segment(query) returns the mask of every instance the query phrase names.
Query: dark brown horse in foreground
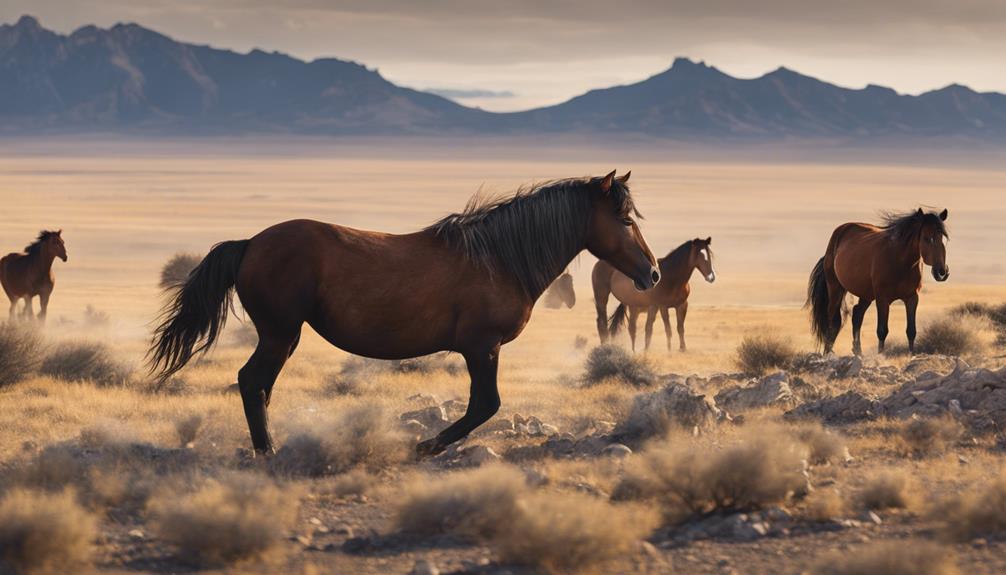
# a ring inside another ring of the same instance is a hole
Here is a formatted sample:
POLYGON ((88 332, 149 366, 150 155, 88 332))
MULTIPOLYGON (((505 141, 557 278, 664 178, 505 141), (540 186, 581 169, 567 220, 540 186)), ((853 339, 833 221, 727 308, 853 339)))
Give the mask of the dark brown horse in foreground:
POLYGON ((559 309, 564 305, 571 310, 575 306, 576 298, 572 276, 567 270, 555 280, 548 288, 544 296, 544 304, 546 308, 553 309, 559 309))
POLYGON ((66 262, 68 258, 64 241, 61 236, 61 230, 40 232, 35 242, 27 246, 23 253, 11 253, 0 259, 0 283, 10 301, 9 319, 14 320, 17 302, 22 298, 25 302, 23 317, 28 320, 33 319, 32 299, 37 295, 40 299, 40 311, 38 317, 41 323, 45 322, 48 305, 55 283, 51 265, 57 257, 66 262))
POLYGON ((928 213, 920 209, 914 212, 886 215, 881 226, 858 223, 843 224, 834 231, 825 254, 812 271, 809 282, 807 304, 812 310, 812 325, 815 336, 824 345, 826 353, 831 352, 843 322, 843 303, 847 292, 859 298, 852 312, 854 354, 862 354, 860 333, 865 313, 873 301, 877 303, 879 351, 883 353, 888 330, 889 309, 892 302, 900 300, 904 302, 907 314, 907 335, 910 354, 914 352, 914 343, 916 335, 916 318, 924 264, 932 266, 932 275, 939 283, 949 279, 949 268, 946 263, 946 242, 948 234, 945 224, 949 212, 928 213))
POLYGON ((677 328, 681 352, 686 350, 684 325, 688 309, 688 298, 690 294, 690 279, 696 268, 707 282, 714 283, 716 276, 712 263, 711 238, 688 240, 658 261, 662 281, 654 288, 639 292, 632 288, 631 280, 604 261, 597 261, 592 272, 592 280, 597 316, 597 329, 602 344, 615 335, 628 316, 628 328, 633 350, 635 350, 636 324, 639 314, 644 310, 648 311, 645 327, 645 350, 650 347, 656 314, 660 313, 664 324, 668 351, 671 347, 672 336, 668 308, 676 309, 677 328), (609 294, 613 295, 620 303, 609 320, 606 312, 609 294))
POLYGON ((627 274, 641 291, 658 283, 660 273, 633 217, 638 216, 625 177, 616 180, 613 172, 604 177, 560 180, 520 191, 511 198, 489 202, 472 201, 467 208, 415 233, 398 235, 359 230, 307 220, 285 222, 269 228, 250 239, 224 242, 214 247, 175 294, 155 332, 151 350, 151 364, 164 378, 180 370, 194 355, 211 347, 226 321, 233 287, 257 331, 260 343, 237 377, 255 451, 272 452, 266 414, 275 380, 296 347, 305 322, 333 345, 355 354, 382 359, 410 358, 445 350, 459 352, 465 359, 471 379, 470 397, 466 414, 435 437, 417 445, 419 455, 437 454, 489 419, 498 409, 497 370, 500 347, 518 336, 528 322, 534 302, 579 252, 585 249, 627 274))

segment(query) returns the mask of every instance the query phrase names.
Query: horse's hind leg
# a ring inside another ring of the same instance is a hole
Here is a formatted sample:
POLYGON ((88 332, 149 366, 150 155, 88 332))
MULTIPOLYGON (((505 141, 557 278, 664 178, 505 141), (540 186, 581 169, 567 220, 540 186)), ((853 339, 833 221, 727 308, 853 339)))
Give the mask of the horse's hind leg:
POLYGON ((278 337, 271 334, 267 337, 260 333, 260 341, 255 351, 248 361, 239 371, 238 382, 244 409, 254 449, 258 453, 271 453, 274 449, 268 429, 267 408, 270 402, 272 389, 275 381, 296 344, 300 336, 278 337))
POLYGON ((669 308, 661 306, 659 309, 661 317, 664 327, 667 346, 667 350, 670 352, 672 348, 672 334, 669 317, 669 308))
POLYGON ((890 302, 885 300, 880 300, 878 299, 876 303, 878 319, 877 327, 878 345, 878 349, 880 353, 884 353, 886 338, 889 332, 888 326, 889 320, 890 302))
POLYGON ((872 300, 867 298, 860 298, 857 304, 854 306, 852 314, 853 340, 853 353, 856 355, 862 355, 861 330, 865 314, 872 303, 872 300))
POLYGON ((473 430, 488 420, 498 411, 500 404, 497 383, 498 362, 500 346, 497 344, 488 351, 472 352, 464 355, 471 380, 470 397, 465 414, 458 420, 442 431, 434 438, 419 443, 416 448, 419 457, 440 454, 451 444, 465 437, 473 430))
POLYGON ((637 322, 640 312, 639 308, 629 306, 628 315, 628 330, 631 342, 632 351, 635 352, 636 332, 637 322))
POLYGON ((31 321, 34 317, 33 306, 32 302, 33 296, 25 296, 24 298, 25 306, 22 312, 22 319, 26 321, 31 321))
POLYGON ((645 326, 645 345, 644 349, 648 351, 652 340, 653 328, 657 313, 657 306, 650 306, 647 311, 647 316, 645 326))
POLYGON ((605 344, 609 337, 607 318, 607 308, 610 292, 610 272, 606 275, 600 266, 595 266, 592 276, 592 286, 594 295, 596 314, 596 325, 600 343, 605 344))

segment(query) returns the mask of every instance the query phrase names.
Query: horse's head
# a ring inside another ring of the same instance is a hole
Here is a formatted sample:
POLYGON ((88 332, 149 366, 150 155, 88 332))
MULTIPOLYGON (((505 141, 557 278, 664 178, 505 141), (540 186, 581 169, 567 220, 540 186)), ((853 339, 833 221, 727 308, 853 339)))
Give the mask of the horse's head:
POLYGON ((53 257, 57 257, 66 262, 68 258, 64 241, 61 236, 62 229, 55 231, 47 231, 42 233, 40 238, 43 244, 44 253, 53 257))
POLYGON ((704 239, 697 238, 692 241, 690 259, 690 266, 694 269, 698 269, 705 280, 709 283, 714 283, 716 276, 712 261, 713 255, 711 249, 711 237, 704 239))
POLYGON ((617 179, 613 171, 604 177, 591 179, 591 189, 593 205, 586 236, 586 247, 591 254, 607 262, 633 280, 636 289, 641 291, 652 287, 660 281, 660 273, 653 255, 644 239, 634 217, 640 217, 633 205, 627 184, 630 172, 617 179))
POLYGON ((567 271, 562 274, 553 284, 553 288, 554 292, 558 298, 567 308, 572 309, 576 302, 576 298, 573 283, 573 276, 567 271))
POLYGON ((944 209, 940 214, 926 213, 920 208, 916 215, 922 219, 922 224, 920 238, 920 251, 924 263, 932 267, 932 274, 935 280, 941 282, 945 281, 949 278, 950 272, 946 260, 946 241, 948 237, 945 224, 948 216, 948 210, 944 209))

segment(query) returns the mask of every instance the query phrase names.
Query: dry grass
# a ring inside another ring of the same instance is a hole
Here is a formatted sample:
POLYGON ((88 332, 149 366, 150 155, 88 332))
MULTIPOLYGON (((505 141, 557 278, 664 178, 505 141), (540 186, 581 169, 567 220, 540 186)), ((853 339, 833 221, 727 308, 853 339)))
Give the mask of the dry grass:
POLYGON ((931 516, 945 524, 944 534, 954 541, 966 541, 979 537, 993 537, 1000 538, 1006 534, 1006 478, 1000 476, 982 487, 973 489, 965 493, 949 497, 935 506, 931 516))
POLYGON ((451 474, 433 479, 426 477, 418 479, 409 486, 397 505, 395 523, 403 531, 422 535, 451 534, 482 540, 488 539, 498 533, 512 530, 521 510, 521 501, 528 489, 524 475, 518 470, 509 466, 495 465, 451 474))
POLYGON ((806 518, 812 521, 822 522, 829 521, 842 517, 848 513, 848 504, 837 489, 818 489, 810 494, 806 499, 803 514, 806 518))
POLYGON ((576 494, 552 494, 538 493, 521 502, 521 510, 511 529, 498 531, 491 544, 498 549, 501 563, 531 566, 548 573, 581 573, 595 570, 608 561, 631 552, 635 545, 652 530, 656 523, 654 515, 638 508, 629 506, 615 506, 589 496, 576 494))
POLYGON ((951 550, 927 543, 912 541, 892 541, 871 544, 842 553, 836 552, 827 553, 817 561, 811 572, 815 575, 957 575, 960 573, 955 563, 954 555, 951 550))
POLYGON ((776 335, 770 332, 754 336, 746 336, 737 348, 736 364, 744 372, 753 375, 760 375, 772 369, 782 369, 788 367, 796 356, 797 352, 791 340, 776 335))
POLYGON ((693 516, 724 510, 735 511, 756 509, 786 501, 791 494, 805 491, 807 482, 803 473, 806 448, 772 427, 762 432, 751 432, 752 437, 720 447, 710 444, 685 443, 673 440, 661 445, 655 445, 631 462, 624 478, 615 488, 612 499, 655 500, 661 504, 666 521, 675 523, 693 516))
POLYGON ((172 256, 163 266, 160 273, 159 287, 163 289, 169 289, 180 285, 185 282, 191 272, 202 260, 201 256, 195 254, 179 252, 172 256))
POLYGON ((844 460, 848 452, 844 439, 838 434, 825 429, 818 423, 804 423, 794 426, 793 431, 794 436, 808 448, 808 462, 815 465, 834 463, 844 460))
POLYGON ((917 456, 927 456, 943 453, 951 446, 960 440, 964 433, 964 428, 958 421, 948 416, 943 417, 910 419, 901 430, 900 437, 907 451, 917 456))
POLYGON ((408 440, 400 431, 397 423, 387 413, 383 407, 377 404, 363 404, 346 408, 333 419, 321 424, 314 423, 312 430, 292 435, 270 461, 273 470, 282 474, 315 477, 330 474, 341 474, 358 467, 373 471, 384 469, 402 461, 408 456, 409 450, 408 440))
POLYGON ((991 326, 987 319, 971 315, 949 314, 939 319, 925 324, 920 331, 916 343, 916 350, 921 353, 954 356, 973 356, 982 354, 988 350, 990 341, 994 336, 990 336, 991 326))
POLYGON ((592 385, 607 381, 614 381, 635 387, 645 387, 653 385, 657 381, 657 376, 653 368, 644 357, 634 355, 622 347, 615 344, 605 344, 592 349, 587 358, 584 380, 588 385, 592 385))
POLYGON ((0 387, 13 384, 27 378, 37 370, 40 364, 42 351, 42 339, 38 332, 32 327, 6 321, 0 324, 0 387))
POLYGON ((61 380, 71 382, 89 381, 101 386, 110 386, 123 385, 129 382, 133 371, 127 366, 116 359, 114 354, 105 343, 91 341, 60 343, 45 356, 39 369, 39 373, 61 380))
POLYGON ((16 573, 77 573, 92 558, 92 542, 97 538, 97 519, 78 505, 70 492, 47 494, 17 489, 8 492, 0 502, 0 566, 5 564, 16 573))
POLYGON ((263 558, 278 548, 294 523, 299 505, 299 490, 290 485, 278 485, 263 476, 247 474, 229 474, 220 479, 210 479, 195 491, 188 494, 168 493, 151 502, 151 512, 155 520, 154 525, 159 536, 179 549, 181 558, 192 559, 203 565, 220 565, 253 558, 263 558))
POLYGON ((896 469, 890 469, 873 474, 867 479, 857 494, 855 500, 857 505, 862 508, 868 510, 903 509, 913 509, 918 504, 918 486, 911 476, 904 470, 896 469))
POLYGON ((378 482, 377 477, 360 469, 356 469, 335 477, 331 482, 331 493, 338 497, 348 497, 365 495, 372 490, 378 482))
POLYGON ((197 437, 203 423, 203 417, 199 414, 194 414, 187 417, 178 419, 173 423, 180 447, 184 447, 193 443, 197 437))

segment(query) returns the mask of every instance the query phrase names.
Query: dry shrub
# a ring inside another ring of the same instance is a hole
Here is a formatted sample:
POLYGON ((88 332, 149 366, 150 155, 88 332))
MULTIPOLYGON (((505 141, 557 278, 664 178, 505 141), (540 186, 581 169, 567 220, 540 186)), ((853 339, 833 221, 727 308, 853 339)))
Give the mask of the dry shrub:
POLYGON ((959 356, 979 355, 988 350, 990 326, 988 320, 981 317, 949 314, 942 318, 928 323, 922 327, 916 341, 916 351, 920 353, 959 356))
POLYGON ((178 252, 174 255, 166 262, 161 271, 159 283, 159 288, 166 289, 177 287, 184 283, 187 279, 192 270, 200 264, 203 258, 195 254, 178 252))
POLYGON ((841 436, 825 429, 818 423, 806 423, 795 426, 793 430, 794 436, 808 448, 808 463, 815 465, 833 463, 844 460, 848 452, 845 442, 841 436))
POLYGON ((917 485, 909 474, 904 471, 891 469, 877 473, 868 478, 856 496, 856 504, 866 510, 909 509, 915 507, 917 500, 917 485))
POLYGON ((70 382, 89 381, 101 386, 119 386, 129 382, 132 372, 130 368, 117 360, 111 350, 103 342, 68 342, 59 344, 44 357, 39 371, 44 375, 70 382))
POLYGON ((811 521, 824 522, 836 519, 845 515, 849 509, 845 500, 837 489, 818 489, 810 494, 807 498, 804 510, 804 516, 811 521))
POLYGON ((959 571, 956 566, 952 551, 931 544, 911 541, 891 541, 871 544, 843 552, 831 552, 818 559, 811 571, 815 575, 957 575, 959 571))
POLYGON ((902 429, 900 436, 907 450, 919 456, 923 456, 942 453, 950 446, 960 440, 964 432, 963 426, 956 420, 948 416, 943 417, 911 419, 902 429))
POLYGON ((292 435, 271 460, 272 470, 282 474, 315 477, 330 474, 340 474, 357 467, 375 471, 387 468, 404 460, 408 454, 407 438, 402 434, 396 422, 378 404, 365 404, 345 409, 328 423, 314 424, 314 429, 292 435))
POLYGON ((788 435, 770 428, 756 437, 719 447, 710 443, 701 445, 693 443, 669 442, 653 446, 631 462, 623 479, 614 490, 613 499, 631 500, 636 499, 655 500, 660 503, 666 520, 670 523, 677 523, 690 517, 717 511, 735 511, 756 509, 786 501, 791 494, 806 492, 807 482, 804 471, 806 449, 788 435))
POLYGON ((36 330, 28 326, 19 325, 12 322, 0 323, 0 387, 14 384, 27 378, 35 372, 40 364, 42 352, 42 338, 36 330))
POLYGON ((971 490, 965 493, 949 497, 936 506, 932 515, 945 523, 945 535, 956 541, 965 541, 980 537, 1002 537, 1006 532, 1006 478, 1001 476, 981 488, 971 490))
POLYGON ((155 499, 151 504, 155 530, 166 541, 178 547, 183 558, 192 558, 205 565, 219 565, 252 558, 261 558, 277 547, 294 524, 299 506, 299 491, 290 485, 279 486, 265 477, 248 474, 231 474, 218 479, 209 479, 194 492, 186 494, 170 493, 155 499))
POLYGON ((398 527, 405 532, 425 535, 452 534, 475 539, 487 539, 501 532, 511 531, 521 510, 520 502, 528 489, 524 474, 512 467, 501 465, 492 465, 476 469, 452 473, 434 479, 427 477, 416 480, 408 487, 397 508, 395 521, 398 527))
POLYGON ((589 496, 577 494, 532 494, 521 502, 519 513, 511 529, 498 531, 492 542, 498 550, 501 562, 507 564, 528 565, 549 573, 583 573, 605 562, 629 553, 637 542, 652 530, 656 523, 654 515, 630 506, 616 506, 589 496))
POLYGON ((203 422, 203 417, 199 414, 194 414, 190 416, 176 420, 174 424, 176 435, 179 441, 181 447, 187 446, 195 441, 203 422))
POLYGON ((5 565, 17 573, 70 573, 79 572, 81 566, 90 560, 92 553, 92 543, 97 535, 97 519, 78 505, 70 492, 48 494, 16 489, 8 492, 0 502, 0 571, 8 571, 1 566, 5 565))
POLYGON ((997 343, 1001 345, 1006 344, 1006 303, 995 305, 971 301, 960 305, 951 310, 951 315, 956 316, 968 316, 985 318, 991 323, 998 333, 997 343))
POLYGON ((591 350, 586 361, 584 380, 589 386, 606 381, 613 380, 636 387, 645 387, 653 385, 657 379, 657 375, 647 360, 641 356, 635 356, 620 346, 613 344, 603 344, 591 350))
POLYGON ((91 328, 102 328, 106 327, 111 323, 111 319, 108 313, 98 309, 89 304, 88 304, 85 309, 83 316, 83 322, 86 327, 91 328))
POLYGON ((356 469, 340 475, 334 478, 331 483, 331 493, 339 497, 344 497, 361 496, 369 493, 377 482, 377 478, 361 469, 356 469))
POLYGON ((766 333, 758 335, 745 337, 738 347, 736 363, 741 370, 752 375, 760 375, 772 369, 782 369, 788 367, 797 355, 797 351, 790 340, 770 333, 766 333))

